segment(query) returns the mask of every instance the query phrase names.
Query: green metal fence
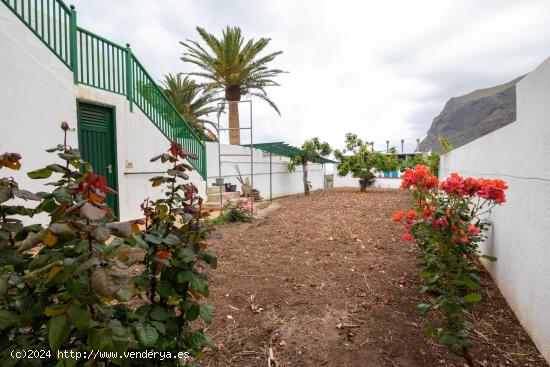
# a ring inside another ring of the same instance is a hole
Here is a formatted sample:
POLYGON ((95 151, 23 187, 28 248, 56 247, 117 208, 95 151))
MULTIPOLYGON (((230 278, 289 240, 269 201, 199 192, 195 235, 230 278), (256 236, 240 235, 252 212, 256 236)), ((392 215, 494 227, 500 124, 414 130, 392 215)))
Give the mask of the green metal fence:
POLYGON ((132 100, 166 136, 170 139, 176 138, 177 142, 186 150, 196 155, 198 159, 189 161, 199 172, 206 172, 206 149, 204 143, 196 136, 194 132, 181 116, 152 78, 138 60, 132 54, 130 69, 131 92, 132 100))
POLYGON ((75 9, 64 4, 62 0, 1 0, 32 31, 73 73, 75 82, 126 96, 132 109, 134 103, 169 140, 176 140, 186 150, 196 155, 198 159, 190 161, 191 165, 200 173, 203 178, 207 178, 206 165, 206 147, 166 97, 158 85, 132 53, 129 45, 123 47, 89 31, 77 26, 75 9))
POLYGON ((95 87, 116 93, 126 95, 126 71, 127 53, 126 49, 112 42, 94 34, 77 26, 77 34, 76 38, 77 42, 78 68, 78 81, 83 84, 95 87))

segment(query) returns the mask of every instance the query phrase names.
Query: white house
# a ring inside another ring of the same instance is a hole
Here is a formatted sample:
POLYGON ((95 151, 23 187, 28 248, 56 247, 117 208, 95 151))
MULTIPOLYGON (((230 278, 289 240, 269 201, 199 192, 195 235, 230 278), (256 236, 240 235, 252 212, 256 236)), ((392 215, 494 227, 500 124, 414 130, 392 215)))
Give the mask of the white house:
MULTIPOLYGON (((150 158, 168 149, 170 141, 175 139, 187 150, 197 155, 199 159, 189 162, 197 169, 190 177, 203 195, 215 176, 219 175, 216 143, 208 147, 200 141, 164 95, 154 80, 132 52, 130 47, 118 45, 77 25, 76 11, 61 0, 39 0, 35 1, 1 0, 0 8, 0 151, 21 153, 23 169, 14 175, 23 188, 33 191, 44 191, 43 181, 29 180, 25 173, 43 167, 56 159, 55 155, 44 153, 45 149, 57 146, 62 140, 61 121, 67 121, 71 128, 68 138, 69 145, 79 148, 85 160, 91 162, 94 170, 107 178, 109 185, 120 194, 109 198, 109 204, 116 209, 122 220, 140 217, 139 203, 146 197, 156 197, 161 194, 157 188, 151 188, 148 179, 164 171, 162 164, 149 162, 150 158)), ((267 157, 259 150, 254 150, 255 162, 252 170, 247 162, 239 162, 238 158, 225 158, 221 174, 234 181, 233 163, 238 163, 243 173, 255 172, 256 185, 264 196, 271 190, 273 197, 298 193, 303 190, 300 170, 296 173, 283 172, 282 157, 275 157, 276 174, 267 179, 267 157)), ((322 188, 325 181, 312 173, 313 189, 322 188)), ((226 149, 247 149, 223 145, 226 149)), ((313 167, 313 172, 320 172, 321 167, 313 167)))

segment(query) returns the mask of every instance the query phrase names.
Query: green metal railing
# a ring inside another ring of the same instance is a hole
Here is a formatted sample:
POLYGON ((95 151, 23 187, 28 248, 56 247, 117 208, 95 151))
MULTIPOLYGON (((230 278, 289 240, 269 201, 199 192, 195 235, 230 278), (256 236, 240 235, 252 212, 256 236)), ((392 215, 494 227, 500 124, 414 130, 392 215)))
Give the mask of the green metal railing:
POLYGON ((132 100, 153 123, 170 139, 176 138, 176 141, 186 150, 196 155, 198 159, 189 161, 199 172, 206 172, 206 151, 204 143, 196 136, 194 132, 182 117, 138 60, 132 54, 129 60, 131 60, 129 80, 131 81, 132 88, 130 93, 132 100))
POLYGON ((132 111, 134 103, 169 140, 176 140, 186 150, 196 155, 198 159, 190 161, 191 165, 200 173, 203 178, 207 178, 206 165, 206 147, 164 94, 162 90, 132 53, 128 44, 124 47, 77 26, 76 12, 73 6, 69 7, 60 0, 1 0, 34 33, 73 73, 75 82, 126 96, 132 111))
POLYGON ((77 56, 79 61, 77 70, 79 83, 91 86, 119 94, 126 95, 127 91, 126 82, 126 74, 127 50, 116 44, 77 26, 77 33, 76 38, 77 42, 77 56))

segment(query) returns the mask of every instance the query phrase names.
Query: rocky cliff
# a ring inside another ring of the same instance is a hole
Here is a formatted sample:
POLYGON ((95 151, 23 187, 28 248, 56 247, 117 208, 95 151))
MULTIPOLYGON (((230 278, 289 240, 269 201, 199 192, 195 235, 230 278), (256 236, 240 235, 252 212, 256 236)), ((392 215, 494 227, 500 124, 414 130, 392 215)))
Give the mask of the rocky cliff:
POLYGON ((456 148, 504 126, 516 120, 516 84, 523 76, 505 84, 475 91, 459 97, 453 97, 448 101, 440 114, 434 118, 426 137, 420 144, 420 151, 442 151, 438 139, 442 135, 456 148))

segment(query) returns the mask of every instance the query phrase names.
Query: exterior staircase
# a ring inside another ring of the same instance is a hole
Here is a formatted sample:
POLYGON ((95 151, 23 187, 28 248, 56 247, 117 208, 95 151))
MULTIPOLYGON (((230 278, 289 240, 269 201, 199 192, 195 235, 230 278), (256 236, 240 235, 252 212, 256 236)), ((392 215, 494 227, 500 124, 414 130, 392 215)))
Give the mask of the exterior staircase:
POLYGON ((226 192, 225 186, 218 186, 208 187, 206 190, 207 200, 203 204, 203 208, 211 210, 218 210, 228 201, 233 200, 237 200, 241 198, 240 192, 226 192))
POLYGON ((58 67, 67 68, 73 73, 73 83, 86 85, 109 92, 126 96, 130 111, 138 107, 169 141, 175 140, 186 150, 196 155, 198 159, 191 159, 190 163, 205 180, 207 176, 206 167, 206 147, 164 94, 162 90, 134 55, 129 45, 121 46, 89 31, 77 25, 77 14, 74 6, 68 6, 61 0, 0 0, 7 7, 22 21, 33 34, 41 40, 44 44, 61 62, 58 67))

